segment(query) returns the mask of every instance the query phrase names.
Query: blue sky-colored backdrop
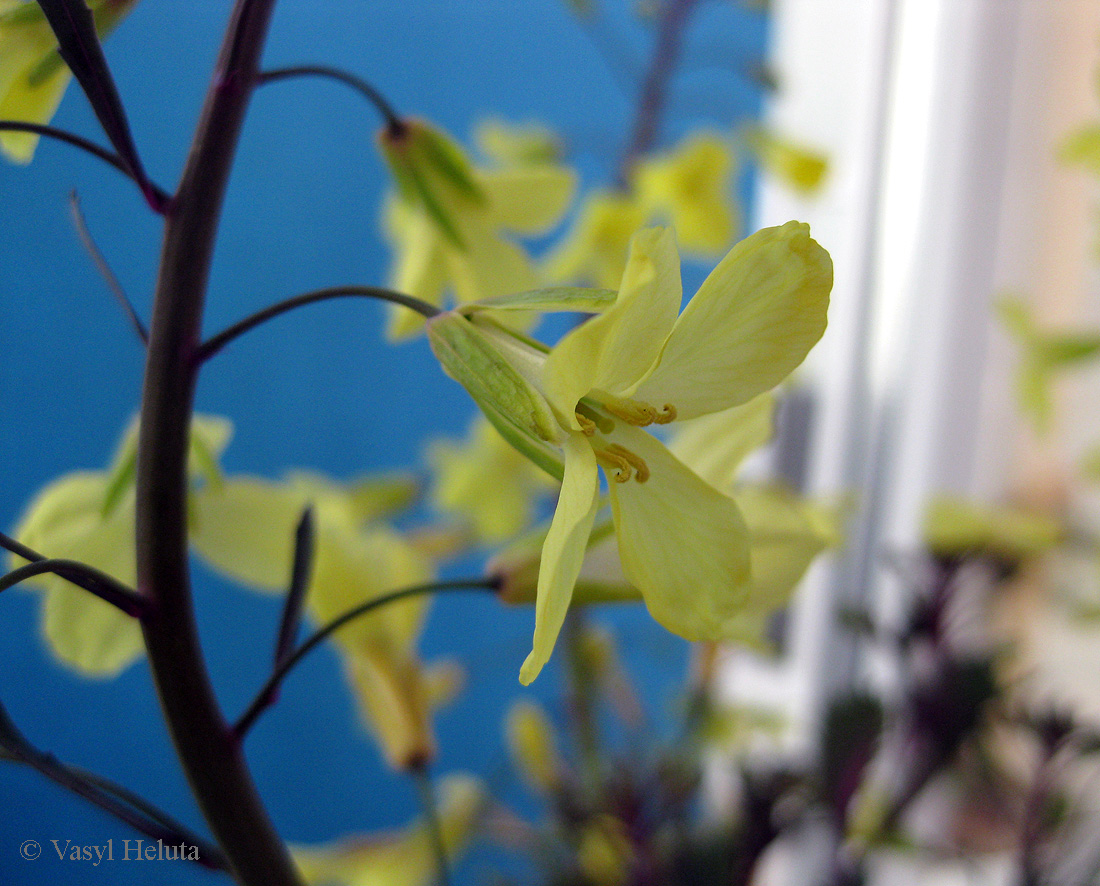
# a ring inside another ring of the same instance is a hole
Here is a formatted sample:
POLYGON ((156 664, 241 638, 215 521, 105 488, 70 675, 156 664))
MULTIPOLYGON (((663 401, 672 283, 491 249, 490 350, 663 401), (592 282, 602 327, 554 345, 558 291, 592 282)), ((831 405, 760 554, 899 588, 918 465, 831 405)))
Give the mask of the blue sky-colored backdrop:
MULTIPOLYGON (((104 468, 139 399, 142 349, 76 240, 67 197, 76 188, 92 232, 141 314, 148 316, 161 227, 123 177, 67 146, 43 143, 29 168, 0 165, 0 398, 6 419, 0 427, 0 524, 9 531, 36 490, 64 471, 104 468)), ((277 9, 265 64, 325 63, 341 66, 371 80, 401 111, 428 117, 467 142, 473 123, 490 114, 511 122, 542 121, 560 131, 589 184, 606 182, 626 136, 651 37, 621 4, 607 2, 608 22, 593 34, 580 27, 561 0, 352 2, 348 0, 284 0, 277 9)), ((198 393, 198 410, 231 417, 237 431, 224 459, 227 470, 276 476, 289 467, 311 467, 344 478, 374 468, 418 465, 430 434, 461 435, 474 410, 463 391, 443 375, 423 340, 390 348, 381 341, 381 307, 351 300, 316 305, 277 320, 231 345, 204 370, 198 393)), ((230 186, 208 300, 207 334, 276 300, 325 285, 383 282, 388 258, 377 224, 386 171, 372 144, 378 116, 359 96, 333 83, 312 79, 265 86, 255 97, 230 186)), ((37 639, 38 597, 14 590, 0 598, 0 698, 30 739, 63 759, 121 781, 199 829, 200 819, 173 758, 144 663, 111 682, 85 682, 54 663, 37 639)), ((247 742, 255 775, 278 826, 292 842, 318 842, 349 831, 398 826, 418 811, 414 787, 386 771, 371 741, 360 729, 335 656, 326 649, 305 662, 247 742)), ((105 46, 145 162, 156 181, 171 189, 180 171, 230 4, 208 0, 186 4, 143 0, 105 46)), ((424 641, 427 655, 451 654, 465 662, 470 680, 465 695, 439 718, 440 774, 463 767, 508 781, 498 722, 520 689, 515 676, 529 645, 534 615, 467 595, 437 604, 424 641)), ((207 883, 221 878, 175 863, 59 863, 49 840, 94 844, 135 836, 124 827, 26 770, 0 765, 0 884, 207 883), (20 859, 17 847, 32 838, 46 848, 35 863, 20 859)), ((765 18, 712 0, 693 19, 661 144, 707 119, 715 126, 741 119, 758 105, 758 91, 744 74, 764 52, 765 18)), ((240 710, 265 676, 278 613, 275 603, 221 582, 196 570, 196 600, 213 676, 229 713, 240 710)), ((628 662, 637 667, 657 723, 686 660, 685 644, 654 627, 639 608, 614 614, 628 662)), ((102 141, 83 95, 71 87, 54 123, 102 141)), ((562 689, 555 666, 533 688, 552 708, 562 689)), ((483 881, 491 855, 467 866, 467 877, 483 881)))

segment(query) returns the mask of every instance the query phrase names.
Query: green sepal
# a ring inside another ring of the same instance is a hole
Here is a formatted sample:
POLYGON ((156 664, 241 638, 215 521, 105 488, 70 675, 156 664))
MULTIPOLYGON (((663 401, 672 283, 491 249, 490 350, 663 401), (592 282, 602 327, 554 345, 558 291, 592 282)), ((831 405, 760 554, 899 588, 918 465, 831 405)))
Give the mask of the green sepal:
POLYGON ((545 441, 556 441, 561 435, 547 401, 506 359, 485 334, 462 315, 448 311, 428 321, 427 328, 431 348, 447 373, 462 385, 486 412, 487 416, 509 441, 516 445, 512 438, 516 432, 532 437, 534 445, 539 446, 545 441), (516 431, 504 432, 490 412, 495 413, 516 431))
POLYGON ((545 312, 564 312, 601 313, 613 305, 617 297, 616 290, 561 286, 543 288, 484 299, 461 307, 460 311, 466 315, 487 310, 527 310, 545 312))

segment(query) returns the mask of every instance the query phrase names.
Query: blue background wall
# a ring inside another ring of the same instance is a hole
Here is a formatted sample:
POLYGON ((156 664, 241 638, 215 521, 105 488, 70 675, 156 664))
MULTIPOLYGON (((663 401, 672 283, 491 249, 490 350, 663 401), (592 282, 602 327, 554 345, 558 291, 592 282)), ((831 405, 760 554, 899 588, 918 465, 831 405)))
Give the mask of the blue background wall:
MULTIPOLYGON (((0 524, 9 531, 36 490, 64 471, 103 468, 139 400, 142 349, 76 240, 68 213, 68 194, 78 189, 89 226, 142 315, 148 316, 161 227, 124 178, 67 146, 43 142, 31 167, 0 166, 0 398, 6 419, 0 426, 0 524)), ((563 134, 589 182, 606 181, 625 138, 650 36, 616 5, 601 36, 586 33, 559 0, 488 0, 476 3, 285 0, 277 10, 265 64, 330 63, 372 80, 400 110, 430 118, 465 140, 480 117, 545 121, 563 134)), ((381 308, 363 301, 321 304, 276 321, 232 345, 202 374, 197 408, 233 418, 237 432, 224 460, 227 470, 275 475, 292 466, 313 467, 339 477, 419 462, 429 434, 461 434, 473 411, 463 391, 443 376, 423 340, 391 348, 380 341, 381 308)), ((230 187, 208 302, 207 333, 280 298, 327 285, 382 282, 388 259, 376 222, 386 175, 372 144, 378 118, 360 97, 330 82, 304 80, 265 87, 255 98, 230 187)), ((201 829, 200 820, 168 745, 144 663, 111 682, 85 682, 58 666, 40 646, 36 595, 12 591, 0 598, 0 698, 30 739, 63 759, 117 779, 201 829)), ((360 730, 335 657, 325 649, 304 664, 247 742, 253 770, 277 824, 293 842, 322 841, 348 831, 398 826, 417 812, 414 786, 387 773, 372 742, 360 730)), ((106 45, 146 166, 169 189, 179 175, 230 4, 211 0, 183 4, 143 0, 106 45)), ((497 722, 519 690, 515 675, 531 641, 532 612, 502 610, 490 601, 466 596, 440 602, 423 641, 427 655, 454 654, 468 666, 469 688, 439 719, 440 774, 463 767, 494 776, 506 770, 497 722)), ((221 878, 177 863, 64 865, 52 857, 51 838, 95 845, 134 834, 26 770, 0 765, 0 884, 207 883, 221 878), (47 848, 35 863, 20 859, 17 847, 32 838, 47 848)), ((728 3, 708 3, 695 15, 663 138, 665 145, 703 117, 719 124, 740 119, 756 107, 756 90, 740 72, 764 51, 765 21, 728 3)), ((239 711, 265 676, 277 614, 276 605, 198 571, 196 594, 204 642, 227 711, 239 711)), ((658 723, 687 657, 684 644, 654 627, 640 610, 609 615, 624 630, 623 643, 658 723)), ((71 87, 54 123, 102 141, 83 95, 71 87)), ((534 687, 553 707, 562 689, 555 666, 534 687)), ((466 880, 482 880, 496 861, 483 853, 466 865, 466 880)))

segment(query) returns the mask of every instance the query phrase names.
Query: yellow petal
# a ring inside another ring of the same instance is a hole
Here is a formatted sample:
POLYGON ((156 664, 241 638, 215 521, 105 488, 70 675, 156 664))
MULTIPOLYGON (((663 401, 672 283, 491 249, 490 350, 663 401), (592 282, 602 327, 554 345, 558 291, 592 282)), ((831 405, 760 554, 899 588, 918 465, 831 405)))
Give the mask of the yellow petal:
MULTIPOLYGON (((321 524, 317 528, 314 567, 307 595, 306 609, 315 622, 323 624, 359 605, 389 592, 431 581, 433 565, 421 552, 394 531, 380 527, 357 533, 348 532, 342 527, 321 524)), ((403 650, 409 648, 418 635, 430 600, 427 596, 418 596, 387 605, 351 622, 335 635, 336 641, 349 646, 359 643, 379 643, 403 650)))
MULTIPOLYGON (((103 571, 132 587, 136 582, 134 530, 134 498, 130 491, 105 518, 102 506, 107 487, 105 473, 84 472, 67 475, 48 485, 32 502, 14 536, 22 542, 48 557, 78 560, 103 571)), ((53 654, 64 663, 87 676, 112 677, 139 657, 144 649, 140 629, 134 618, 57 576, 44 575, 27 582, 26 586, 44 589, 42 630, 53 654)))
MULTIPOLYGON (((349 838, 324 846, 291 848, 292 855, 305 882, 311 886, 429 886, 438 875, 431 831, 425 823, 416 821, 397 833, 349 838)), ((484 793, 480 783, 473 776, 453 775, 443 780, 439 787, 438 816, 448 858, 454 859, 464 850, 473 835, 482 806, 484 793)))
POLYGON ((435 749, 423 671, 413 654, 404 655, 377 643, 350 646, 341 643, 346 670, 360 708, 363 722, 379 743, 388 764, 396 771, 405 771, 428 762, 434 757, 435 749))
POLYGON ((568 333, 549 354, 543 373, 543 386, 551 405, 575 426, 574 412, 578 400, 595 388, 617 395, 629 395, 654 363, 679 311, 682 294, 679 259, 672 234, 668 229, 654 228, 641 231, 635 236, 617 300, 612 307, 568 333))
POLYGON ((745 601, 751 581, 749 532, 736 504, 686 468, 658 440, 641 430, 621 424, 608 438, 643 459, 651 474, 644 484, 633 480, 610 483, 610 493, 622 566, 626 577, 640 590, 652 617, 668 629, 690 640, 723 640, 745 601))
POLYGON ((290 580, 296 526, 310 500, 304 493, 285 484, 256 477, 239 476, 226 479, 220 489, 204 488, 193 495, 191 502, 192 528, 190 540, 193 548, 206 563, 217 571, 245 585, 268 591, 285 591, 290 580))
POLYGON ((577 182, 577 175, 566 167, 542 164, 481 173, 477 178, 488 198, 490 214, 495 224, 510 231, 529 236, 544 234, 561 220, 575 193, 577 182))
POLYGON ((666 343, 658 366, 635 393, 635 397, 651 404, 674 404, 679 418, 686 419, 738 405, 775 386, 797 367, 824 332, 832 277, 832 264, 828 253, 809 237, 808 225, 790 221, 781 227, 762 229, 737 245, 708 277, 679 318, 666 343))
POLYGON ((560 246, 546 259, 541 273, 547 281, 580 282, 607 288, 618 288, 624 271, 631 237, 646 223, 646 212, 632 196, 616 192, 597 191, 587 197, 576 220, 560 246))
POLYGON ((738 213, 732 197, 733 154, 728 140, 714 134, 699 134, 690 137, 668 153, 645 159, 637 165, 631 180, 641 203, 651 216, 669 219, 684 251, 709 255, 720 254, 734 239, 738 226, 738 213))
POLYGON ((567 612, 574 584, 582 564, 586 544, 598 506, 599 485, 595 455, 586 437, 578 432, 567 435, 563 445, 565 456, 565 472, 558 504, 543 548, 538 580, 536 608, 536 623, 532 650, 521 668, 520 682, 527 685, 535 678, 549 659, 567 612))
MULTIPOLYGON (((397 198, 390 198, 384 211, 384 229, 394 251, 393 263, 388 277, 390 288, 414 296, 432 305, 441 306, 447 282, 442 239, 436 226, 424 211, 397 198)), ((389 308, 387 336, 390 340, 399 340, 417 332, 423 327, 424 317, 410 309, 394 305, 389 308)))
POLYGON ((675 456, 703 479, 720 490, 729 490, 745 457, 769 441, 772 435, 773 415, 775 407, 775 398, 769 391, 740 406, 676 424, 667 447, 675 456))
POLYGON ((546 475, 514 448, 482 417, 471 426, 466 443, 458 445, 446 440, 435 441, 427 455, 435 478, 430 495, 433 505, 441 512, 458 516, 467 521, 480 541, 496 543, 515 535, 529 524, 537 494, 550 488, 546 475))
POLYGON ((542 707, 529 700, 523 699, 514 704, 508 713, 506 727, 508 746, 514 765, 530 786, 541 792, 552 793, 557 786, 563 766, 557 747, 554 730, 549 718, 542 707))
POLYGON ((535 288, 537 280, 528 254, 519 246, 501 236, 488 218, 470 218, 465 228, 466 246, 461 250, 449 245, 445 246, 446 264, 458 303, 462 304, 535 288))

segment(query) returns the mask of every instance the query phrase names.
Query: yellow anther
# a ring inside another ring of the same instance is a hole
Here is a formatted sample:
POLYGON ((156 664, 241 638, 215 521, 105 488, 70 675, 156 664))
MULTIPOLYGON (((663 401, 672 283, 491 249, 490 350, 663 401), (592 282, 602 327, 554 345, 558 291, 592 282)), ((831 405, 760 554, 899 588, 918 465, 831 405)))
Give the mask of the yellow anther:
POLYGON ((615 482, 624 483, 630 480, 632 475, 632 466, 631 461, 610 450, 620 447, 610 447, 606 449, 596 450, 597 462, 610 472, 610 476, 615 482))
POLYGON ((582 415, 595 425, 599 431, 606 434, 611 433, 614 429, 614 423, 610 418, 591 403, 586 403, 584 399, 578 402, 575 411, 580 414, 578 418, 582 415))
POLYGON ((634 471, 637 482, 642 483, 646 482, 650 476, 650 472, 645 461, 634 453, 617 444, 613 444, 608 447, 608 450, 611 454, 620 458, 627 462, 634 471))
POLYGON ((656 409, 648 404, 634 400, 607 397, 606 399, 601 398, 601 404, 606 411, 634 426, 643 427, 653 423, 657 420, 658 413, 656 409))
POLYGON ((596 433, 596 423, 579 412, 575 412, 575 417, 580 425, 583 434, 590 437, 596 433))
POLYGON ((667 424, 675 420, 677 416, 677 411, 673 405, 667 403, 662 406, 654 420, 658 424, 667 424))

